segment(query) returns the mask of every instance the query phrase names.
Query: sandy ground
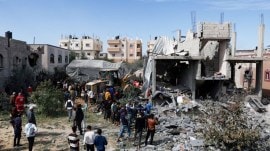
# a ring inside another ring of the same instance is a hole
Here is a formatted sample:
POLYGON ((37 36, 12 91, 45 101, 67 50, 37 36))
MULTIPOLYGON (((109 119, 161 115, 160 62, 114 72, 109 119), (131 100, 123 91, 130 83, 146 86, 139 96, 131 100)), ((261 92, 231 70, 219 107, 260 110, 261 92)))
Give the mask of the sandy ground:
MULTIPOLYGON (((67 137, 70 132, 71 134, 71 122, 68 122, 67 117, 56 118, 50 119, 49 118, 41 121, 38 120, 39 118, 37 114, 37 122, 38 130, 37 134, 35 138, 34 149, 32 150, 39 151, 51 151, 70 150, 67 141, 67 137)), ((22 135, 21 142, 22 146, 13 148, 13 129, 9 122, 9 118, 8 115, 1 115, 0 120, 0 150, 3 151, 28 151, 28 144, 27 139, 23 130, 22 135)), ((103 120, 102 115, 98 115, 95 113, 87 112, 86 119, 86 125, 90 124, 93 128, 101 128, 103 131, 103 135, 107 137, 109 143, 106 148, 107 151, 115 150, 117 144, 116 139, 119 128, 113 125, 109 122, 103 120), (93 116, 97 116, 97 122, 90 123, 89 114, 96 114, 93 116)), ((82 141, 84 136, 80 136, 80 150, 83 150, 82 141)), ((26 123, 26 118, 24 115, 23 120, 23 129, 24 131, 24 126, 26 123)))
MULTIPOLYGON (((66 138, 69 133, 71 132, 70 128, 70 124, 67 122, 65 122, 66 118, 60 118, 56 124, 58 125, 59 123, 59 126, 52 126, 49 124, 45 123, 40 126, 38 126, 38 132, 35 138, 34 149, 35 150, 43 150, 41 151, 48 150, 54 151, 61 150, 68 150, 67 138, 66 138)), ((20 150, 24 151, 28 150, 27 146, 28 144, 27 139, 23 131, 21 141, 22 146, 14 148, 13 145, 13 129, 9 123, 5 121, 1 121, 0 124, 0 134, 1 132, 0 149, 2 151, 16 150, 20 150)), ((103 126, 99 125, 94 125, 94 127, 99 127, 103 129, 104 130, 104 134, 107 138, 109 143, 107 147, 107 150, 115 150, 115 138, 107 137, 109 136, 117 134, 118 130, 117 126, 113 128, 108 124, 103 126), (108 127, 109 126, 110 130, 109 132, 107 128, 104 127, 108 127)), ((80 141, 82 147, 82 142, 83 136, 80 136, 80 141)))

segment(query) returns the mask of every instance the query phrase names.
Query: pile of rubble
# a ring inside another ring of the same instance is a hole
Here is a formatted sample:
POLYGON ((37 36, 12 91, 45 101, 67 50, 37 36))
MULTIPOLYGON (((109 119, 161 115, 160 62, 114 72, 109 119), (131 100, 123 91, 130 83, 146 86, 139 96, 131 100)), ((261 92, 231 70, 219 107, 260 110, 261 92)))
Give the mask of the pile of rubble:
MULTIPOLYGON (((170 150, 174 151, 185 150, 243 150, 243 149, 248 150, 270 150, 270 113, 268 112, 260 113, 254 110, 247 100, 238 100, 227 102, 219 102, 208 100, 206 101, 190 101, 183 104, 174 104, 175 101, 162 106, 156 105, 153 111, 159 119, 159 124, 157 127, 155 138, 155 145, 149 145, 143 148, 146 150, 170 150)), ((241 97, 234 97, 239 99, 241 97)), ((270 105, 269 110, 270 112, 270 105)))

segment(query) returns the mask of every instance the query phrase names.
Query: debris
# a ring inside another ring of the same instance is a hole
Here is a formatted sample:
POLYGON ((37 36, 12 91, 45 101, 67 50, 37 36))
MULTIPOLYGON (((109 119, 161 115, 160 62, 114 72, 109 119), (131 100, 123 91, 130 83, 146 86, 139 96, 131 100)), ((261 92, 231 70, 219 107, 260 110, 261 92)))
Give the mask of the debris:
POLYGON ((258 112, 266 112, 266 108, 259 102, 257 98, 251 97, 249 99, 250 106, 251 105, 254 109, 255 110, 258 112))

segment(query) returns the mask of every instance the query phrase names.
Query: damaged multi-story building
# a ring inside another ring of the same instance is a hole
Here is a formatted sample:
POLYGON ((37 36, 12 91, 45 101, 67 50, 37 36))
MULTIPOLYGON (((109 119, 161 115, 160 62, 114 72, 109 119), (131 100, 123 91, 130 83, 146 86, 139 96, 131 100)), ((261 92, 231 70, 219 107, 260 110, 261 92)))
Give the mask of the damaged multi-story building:
POLYGON ((180 31, 178 35, 178 39, 173 40, 165 37, 159 37, 156 41, 153 49, 149 56, 148 62, 145 71, 145 78, 144 89, 151 88, 153 93, 158 90, 172 92, 183 92, 189 94, 192 99, 210 97, 214 99, 230 91, 234 90, 235 86, 235 73, 238 63, 255 63, 256 69, 255 67, 254 76, 256 76, 255 87, 254 93, 262 97, 262 64, 263 60, 262 55, 263 49, 264 29, 264 25, 262 24, 259 29, 259 44, 256 52, 256 56, 252 57, 243 57, 235 56, 236 48, 236 32, 232 30, 232 23, 217 23, 203 22, 197 25, 197 32, 193 31, 188 31, 186 36, 182 36, 180 31))

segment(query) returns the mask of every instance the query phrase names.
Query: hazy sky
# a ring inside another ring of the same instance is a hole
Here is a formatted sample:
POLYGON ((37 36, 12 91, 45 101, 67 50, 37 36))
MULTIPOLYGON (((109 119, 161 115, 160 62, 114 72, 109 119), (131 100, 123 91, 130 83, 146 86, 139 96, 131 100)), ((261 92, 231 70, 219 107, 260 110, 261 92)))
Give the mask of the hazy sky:
POLYGON ((264 22, 266 27, 265 34, 265 46, 270 45, 270 0, 0 0, 0 35, 3 36, 6 31, 12 31, 14 39, 25 41, 32 45, 35 36, 35 43, 42 44, 49 44, 57 46, 62 35, 75 35, 79 37, 86 35, 100 37, 103 42, 104 48, 107 49, 107 39, 118 35, 133 38, 139 38, 143 40, 143 50, 146 51, 146 44, 151 36, 152 40, 155 36, 167 36, 172 37, 176 35, 175 30, 180 29, 184 36, 188 30, 192 28, 191 14, 192 10, 196 12, 196 22, 220 22, 220 14, 224 12, 224 22, 230 22, 235 24, 237 33, 237 49, 252 49, 256 47, 258 39, 258 27, 261 22, 261 14, 264 14, 264 22))

